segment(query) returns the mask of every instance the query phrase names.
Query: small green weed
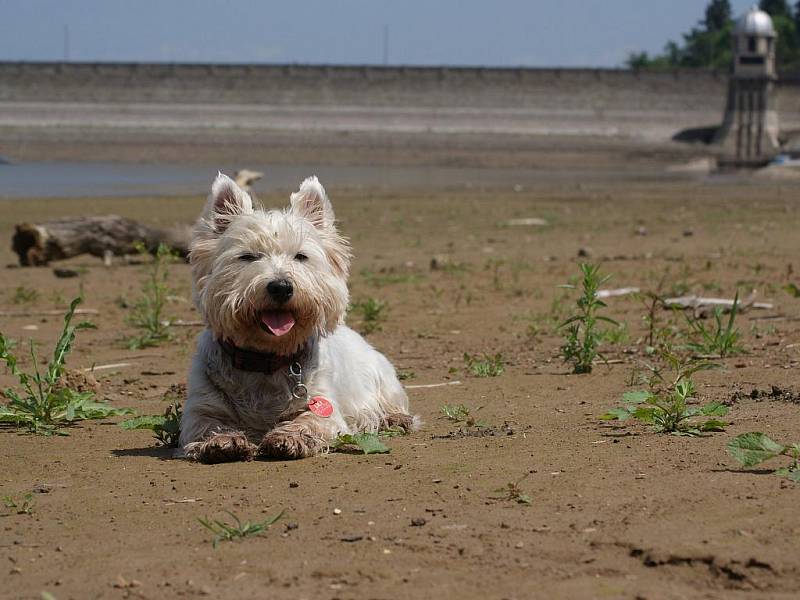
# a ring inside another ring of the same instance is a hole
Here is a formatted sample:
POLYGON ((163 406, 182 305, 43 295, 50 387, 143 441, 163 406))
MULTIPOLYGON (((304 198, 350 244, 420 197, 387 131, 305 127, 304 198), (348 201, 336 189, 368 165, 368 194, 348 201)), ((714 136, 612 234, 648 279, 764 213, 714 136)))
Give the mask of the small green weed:
MULTIPOLYGON (((601 277, 599 273, 599 266, 581 263, 580 267, 582 274, 582 294, 577 303, 578 312, 562 323, 558 328, 564 330, 565 342, 561 348, 561 352, 565 362, 573 362, 574 374, 592 373, 593 363, 596 358, 603 358, 598 349, 603 334, 597 327, 600 321, 607 322, 614 326, 618 326, 617 322, 609 318, 598 314, 599 309, 607 307, 605 303, 597 298, 597 293, 601 285, 609 280, 610 276, 601 277)), ((574 290, 575 285, 567 284, 561 287, 574 290)))
POLYGON ((63 294, 60 290, 54 290, 50 296, 50 301, 54 306, 59 307, 66 306, 67 302, 63 294))
POLYGON ((122 429, 128 430, 147 429, 152 431, 155 438, 162 446, 173 448, 179 447, 180 425, 182 414, 182 407, 180 402, 176 399, 167 407, 163 415, 144 415, 135 417, 121 422, 119 425, 122 429))
POLYGON ((18 358, 12 353, 5 337, 0 333, 0 360, 5 362, 11 374, 16 377, 22 388, 21 392, 8 387, 3 393, 9 400, 8 404, 0 407, 0 421, 26 427, 30 432, 47 435, 56 434, 67 435, 60 428, 79 420, 105 418, 111 416, 130 414, 130 409, 117 409, 104 402, 93 401, 94 392, 77 392, 64 385, 62 379, 65 369, 66 360, 72 349, 76 331, 95 327, 90 323, 82 322, 72 327, 71 323, 76 309, 82 301, 80 297, 73 300, 64 318, 64 325, 46 372, 40 373, 39 360, 33 344, 29 345, 34 373, 27 373, 17 368, 18 358))
POLYGON ((375 272, 369 269, 365 268, 360 271, 360 274, 368 284, 374 287, 382 287, 386 285, 403 284, 411 284, 418 283, 424 280, 424 277, 418 274, 389 271, 385 271, 375 272))
POLYGON ((505 366, 503 359, 502 354, 498 353, 494 355, 490 355, 485 353, 480 357, 464 353, 463 358, 467 372, 472 375, 478 377, 496 377, 500 375, 504 372, 505 366))
POLYGON ((23 514, 29 515, 33 513, 34 507, 33 493, 27 493, 20 499, 15 499, 9 495, 3 497, 2 501, 5 507, 20 515, 23 514))
POLYGON ((449 420, 459 424, 461 424, 469 428, 483 428, 488 427, 486 423, 477 419, 471 414, 471 410, 465 404, 451 405, 444 404, 440 409, 443 416, 449 420))
POLYGON ((621 323, 614 327, 610 328, 603 333, 603 337, 606 342, 612 345, 622 345, 626 343, 630 340, 630 334, 628 328, 627 323, 621 323))
POLYGON ((691 377, 696 372, 717 367, 711 363, 688 360, 666 350, 662 350, 662 356, 671 368, 673 375, 668 381, 657 368, 649 367, 653 374, 650 390, 628 392, 623 395, 623 406, 610 410, 600 417, 603 420, 615 420, 624 421, 633 418, 650 426, 658 433, 689 436, 701 436, 708 432, 723 431, 727 423, 713 417, 725 416, 728 411, 727 407, 716 401, 700 406, 688 406, 689 401, 695 397, 696 389, 691 377), (710 417, 699 423, 692 419, 701 417, 710 417))
POLYGON ((214 534, 212 541, 212 545, 215 549, 220 541, 230 541, 260 534, 282 517, 284 513, 284 510, 260 522, 241 521, 239 517, 228 511, 224 511, 233 518, 234 523, 229 523, 218 520, 211 520, 207 518, 198 518, 199 523, 214 534))
POLYGON ((781 288, 794 298, 800 298, 800 288, 795 283, 791 282, 781 288))
POLYGON ((18 286, 14 291, 12 298, 13 304, 27 304, 36 302, 40 296, 39 292, 35 289, 22 286, 18 286))
POLYGON ((510 482, 503 487, 496 489, 494 498, 513 501, 519 504, 529 505, 532 504, 532 499, 528 494, 524 493, 519 484, 529 475, 527 474, 515 482, 510 482))
POLYGON ((382 330, 382 322, 385 321, 388 310, 388 304, 373 297, 368 298, 351 304, 351 311, 360 315, 362 323, 362 329, 363 333, 367 334, 382 330))
POLYGON ((397 371, 398 380, 403 381, 412 380, 416 378, 416 374, 413 370, 407 369, 401 369, 397 371))
POLYGON ((722 308, 716 307, 713 314, 715 323, 714 328, 707 327, 701 320, 687 314, 686 318, 691 330, 694 340, 689 342, 688 347, 699 354, 708 355, 717 355, 721 357, 743 353, 745 349, 739 344, 740 332, 735 326, 735 320, 738 310, 738 293, 737 291, 727 322, 723 325, 722 308))
POLYGON ((773 440, 764 433, 756 432, 749 432, 738 436, 729 442, 727 446, 729 453, 745 467, 752 467, 779 456, 789 457, 792 461, 789 466, 776 469, 773 473, 787 478, 795 482, 800 482, 800 444, 783 445, 773 440))
MULTIPOLYGON (((144 330, 142 334, 127 338, 127 347, 132 350, 158 346, 162 343, 170 340, 172 335, 169 326, 169 322, 164 319, 164 309, 167 301, 167 297, 172 291, 167 284, 169 273, 168 267, 175 259, 175 255, 169 247, 163 243, 158 246, 151 262, 145 266, 146 276, 142 284, 142 295, 134 304, 127 321, 132 326, 144 330)), ((144 245, 140 244, 136 246, 141 255, 148 254, 144 245)))
POLYGON ((343 434, 338 436, 331 445, 331 449, 335 451, 352 451, 356 449, 364 454, 384 454, 388 453, 392 450, 380 441, 380 434, 363 432, 355 434, 343 434))

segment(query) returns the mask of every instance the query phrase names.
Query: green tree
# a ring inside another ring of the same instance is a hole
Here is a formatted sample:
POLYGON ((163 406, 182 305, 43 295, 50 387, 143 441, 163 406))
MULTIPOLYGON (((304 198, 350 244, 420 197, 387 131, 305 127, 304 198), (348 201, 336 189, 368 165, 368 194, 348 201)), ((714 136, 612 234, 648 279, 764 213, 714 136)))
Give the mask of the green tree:
MULTIPOLYGON (((651 56, 646 53, 631 53, 626 62, 629 67, 637 69, 704 68, 727 69, 732 61, 732 39, 733 22, 731 18, 731 8, 729 0, 709 0, 705 10, 705 18, 695 27, 683 35, 683 44, 671 41, 666 45, 662 54, 651 56)), ((782 71, 800 68, 800 0, 798 0, 793 12, 787 0, 761 0, 760 7, 771 15, 778 36, 776 54, 778 65, 782 71)))
POLYGON ((776 49, 776 55, 777 63, 782 70, 792 69, 800 65, 800 46, 798 38, 798 30, 795 20, 788 16, 780 15, 773 17, 773 23, 778 37, 776 49))
POLYGON ((732 11, 729 0, 711 0, 706 9, 703 24, 707 31, 718 31, 722 30, 730 24, 732 11))
POLYGON ((787 0, 760 0, 759 8, 774 17, 782 17, 791 18, 792 12, 787 0))

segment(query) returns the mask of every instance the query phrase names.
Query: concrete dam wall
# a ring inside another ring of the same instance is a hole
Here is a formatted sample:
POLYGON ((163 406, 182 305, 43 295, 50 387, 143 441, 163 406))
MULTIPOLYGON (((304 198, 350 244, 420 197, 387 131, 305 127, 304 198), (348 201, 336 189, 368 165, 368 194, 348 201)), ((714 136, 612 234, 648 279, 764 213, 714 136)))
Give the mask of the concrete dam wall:
MULTIPOLYGON (((580 135, 626 137, 655 141, 666 140, 682 128, 714 125, 721 120, 727 90, 727 74, 688 70, 661 73, 606 69, 458 68, 265 65, 55 63, 0 63, 0 127, 33 127, 42 126, 163 128, 226 127, 245 129, 305 129, 339 131, 461 132, 536 135, 580 135)), ((794 82, 778 85, 778 105, 783 126, 800 127, 800 85, 794 82)))

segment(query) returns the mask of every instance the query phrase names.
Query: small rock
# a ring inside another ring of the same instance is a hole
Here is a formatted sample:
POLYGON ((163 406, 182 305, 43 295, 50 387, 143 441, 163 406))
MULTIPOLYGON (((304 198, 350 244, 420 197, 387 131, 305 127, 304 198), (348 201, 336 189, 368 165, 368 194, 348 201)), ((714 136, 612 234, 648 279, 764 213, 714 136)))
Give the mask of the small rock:
POLYGON ((299 483, 294 481, 293 481, 289 483, 289 488, 297 488, 299 487, 299 483))
POLYGON ((360 541, 364 538, 360 535, 351 535, 349 536, 345 536, 341 538, 340 537, 340 541, 350 543, 352 543, 360 541))
POLYGON ((643 226, 640 226, 636 228, 635 233, 637 236, 647 236, 648 232, 647 228, 643 226))
POLYGON ((690 228, 683 231, 682 234, 685 237, 690 237, 694 235, 694 230, 690 228))
POLYGON ((420 527, 426 525, 427 521, 423 518, 415 518, 411 520, 411 526, 418 527, 420 527))
POLYGON ((589 257, 593 254, 591 248, 587 247, 581 247, 578 251, 577 256, 580 257, 589 257))
POLYGON ((53 274, 58 278, 73 278, 79 276, 79 272, 73 269, 61 268, 53 268, 53 274))
POLYGON ((334 508, 333 510, 333 514, 336 515, 340 515, 342 512, 342 510, 338 508, 334 508))

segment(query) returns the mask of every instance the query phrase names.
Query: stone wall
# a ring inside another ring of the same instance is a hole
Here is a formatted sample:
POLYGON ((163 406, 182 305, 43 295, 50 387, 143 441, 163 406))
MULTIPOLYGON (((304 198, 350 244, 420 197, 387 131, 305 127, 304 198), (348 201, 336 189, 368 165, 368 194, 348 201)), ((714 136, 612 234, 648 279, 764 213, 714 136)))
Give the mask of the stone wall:
POLYGON ((626 70, 479 68, 449 68, 229 65, 61 63, 0 63, 0 101, 146 102, 216 103, 311 105, 483 107, 586 109, 614 108, 639 110, 694 109, 706 106, 710 100, 716 104, 723 104, 727 76, 710 72, 680 71, 665 73, 638 73, 626 70))
MULTIPOLYGON (((727 74, 704 71, 641 72, 619 69, 566 69, 256 65, 64 63, 5 63, 0 63, 0 114, 7 126, 28 103, 57 103, 65 107, 70 103, 106 105, 108 110, 119 104, 173 106, 203 105, 208 109, 241 106, 241 114, 258 106, 283 111, 307 122, 302 110, 337 110, 337 118, 346 122, 347 111, 367 111, 375 123, 412 121, 424 113, 425 123, 409 125, 411 131, 437 121, 454 123, 452 130, 471 129, 471 123, 487 122, 480 130, 529 134, 544 131, 562 132, 593 135, 634 135, 664 140, 683 128, 714 125, 722 120, 727 88, 727 74), (493 120, 512 123, 496 127, 487 124, 493 120)), ((782 127, 800 128, 800 81, 787 81, 778 85, 778 109, 782 127)))

